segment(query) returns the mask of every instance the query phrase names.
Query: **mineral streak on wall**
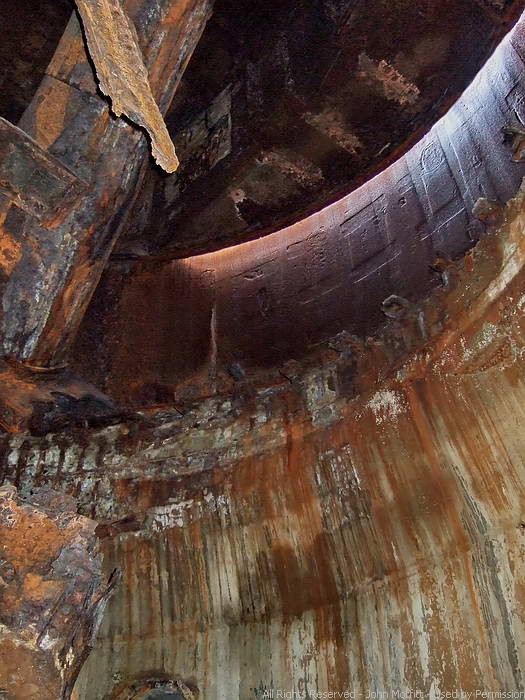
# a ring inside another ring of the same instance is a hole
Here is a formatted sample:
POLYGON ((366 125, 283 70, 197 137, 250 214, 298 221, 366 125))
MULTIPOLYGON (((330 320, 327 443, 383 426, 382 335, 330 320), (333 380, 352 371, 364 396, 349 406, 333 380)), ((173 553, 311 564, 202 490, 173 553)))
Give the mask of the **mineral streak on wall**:
POLYGON ((3 477, 19 483, 22 492, 42 483, 59 484, 78 497, 82 508, 104 522, 99 528, 108 571, 117 565, 124 569, 123 587, 110 603, 98 644, 76 687, 82 700, 141 696, 121 693, 144 678, 182 680, 204 698, 257 698, 270 688, 345 691, 408 690, 438 695, 440 691, 522 691, 525 665, 524 458, 525 352, 524 193, 520 193, 504 212, 506 222, 497 234, 485 237, 452 273, 453 281, 421 305, 427 341, 409 318, 393 322, 365 346, 343 333, 311 365, 276 386, 232 399, 209 399, 183 417, 167 409, 156 411, 148 420, 94 432, 41 438, 15 437, 4 443, 3 477))

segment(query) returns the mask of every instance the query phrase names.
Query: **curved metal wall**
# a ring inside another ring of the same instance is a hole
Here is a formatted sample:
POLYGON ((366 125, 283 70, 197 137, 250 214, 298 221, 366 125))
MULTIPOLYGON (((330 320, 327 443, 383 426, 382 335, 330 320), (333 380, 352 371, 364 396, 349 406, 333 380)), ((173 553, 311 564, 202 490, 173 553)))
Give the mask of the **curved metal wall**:
POLYGON ((525 173, 525 164, 514 162, 511 146, 504 138, 504 126, 525 126, 525 19, 520 20, 455 106, 434 127, 428 135, 392 166, 346 197, 298 223, 266 237, 214 253, 178 261, 144 261, 136 264, 129 275, 113 270, 107 274, 82 329, 77 347, 77 360, 84 371, 91 366, 92 377, 126 400, 147 401, 149 386, 170 388, 204 370, 222 368, 236 361, 246 368, 278 365, 291 357, 297 358, 344 328, 358 335, 372 334, 383 319, 381 302, 392 293, 417 302, 437 281, 430 267, 438 255, 461 256, 484 232, 485 226, 472 215, 473 206, 480 197, 505 202, 515 194, 525 173), (93 365, 93 343, 97 343, 97 365, 93 365), (108 312, 106 301, 110 294, 114 301, 108 312))

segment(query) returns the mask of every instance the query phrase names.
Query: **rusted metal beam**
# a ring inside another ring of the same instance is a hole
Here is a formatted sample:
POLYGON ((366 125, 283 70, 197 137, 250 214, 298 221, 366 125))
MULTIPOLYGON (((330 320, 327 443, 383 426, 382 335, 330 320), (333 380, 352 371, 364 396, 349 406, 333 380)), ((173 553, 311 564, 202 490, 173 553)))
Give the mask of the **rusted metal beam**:
POLYGON ((95 531, 96 522, 76 514, 76 503, 72 498, 55 492, 48 488, 36 490, 29 501, 24 501, 13 486, 5 485, 0 490, 0 582, 1 586, 0 627, 0 696, 13 700, 69 700, 79 672, 91 651, 106 603, 120 581, 120 571, 115 571, 107 585, 103 583, 102 560, 95 531))
POLYGON ((36 218, 44 228, 50 228, 61 220, 70 209, 75 200, 85 192, 87 187, 75 174, 62 165, 59 160, 50 155, 23 131, 0 117, 0 192, 15 205, 36 218))
POLYGON ((179 164, 171 138, 159 109, 152 94, 147 70, 144 64, 135 27, 124 11, 119 0, 75 0, 82 20, 89 52, 95 66, 100 91, 111 99, 111 110, 118 118, 123 114, 136 124, 146 129, 151 139, 152 153, 157 163, 166 171, 170 173, 175 171, 179 164))
MULTIPOLYGON (((72 203, 64 218, 50 227, 26 208, 22 209, 0 191, 0 291, 3 307, 0 331, 3 356, 31 365, 53 367, 62 364, 126 217, 144 173, 148 155, 148 142, 143 132, 127 122, 113 118, 108 103, 98 93, 78 18, 73 16, 38 91, 18 126, 51 158, 55 158, 78 179, 86 183, 86 192, 72 203)), ((130 0, 123 4, 135 24, 153 96, 162 113, 166 110, 211 13, 213 0, 130 0)))

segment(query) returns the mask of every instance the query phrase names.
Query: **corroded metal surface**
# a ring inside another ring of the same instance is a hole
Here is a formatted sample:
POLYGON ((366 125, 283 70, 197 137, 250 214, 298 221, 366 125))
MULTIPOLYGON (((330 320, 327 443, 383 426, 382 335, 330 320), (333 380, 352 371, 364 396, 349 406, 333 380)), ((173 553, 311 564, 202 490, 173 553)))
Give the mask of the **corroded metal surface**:
POLYGON ((68 700, 79 672, 93 645, 106 603, 118 578, 107 588, 103 585, 102 561, 95 532, 96 523, 76 514, 74 499, 55 492, 43 489, 33 494, 29 502, 21 500, 14 487, 4 486, 0 492, 0 692, 5 700, 68 700))
MULTIPOLYGON (((45 484, 76 495, 83 513, 99 519, 107 570, 122 566, 125 584, 112 602, 95 651, 76 686, 81 700, 112 699, 147 690, 152 678, 179 680, 207 700, 262 698, 268 689, 339 692, 406 691, 434 698, 447 691, 521 691, 525 674, 525 544, 525 431, 525 189, 497 212, 499 224, 477 243, 466 235, 474 206, 482 198, 506 200, 515 193, 522 173, 508 146, 474 138, 487 132, 494 140, 511 113, 521 120, 523 30, 520 26, 496 57, 497 95, 483 75, 462 105, 401 163, 363 189, 358 198, 321 213, 267 248, 257 243, 224 254, 215 268, 207 258, 177 263, 177 275, 198 280, 181 305, 206 310, 204 356, 201 386, 214 396, 190 405, 192 391, 175 395, 170 380, 173 346, 161 345, 162 358, 149 381, 166 405, 99 432, 83 429, 37 438, 24 434, 1 441, 1 478, 16 483, 24 496, 45 484), (229 328, 231 344, 260 327, 261 333, 247 339, 251 366, 218 345, 221 307, 209 293, 219 267, 223 270, 224 302, 246 300, 229 328), (359 334, 330 332, 336 325, 326 309, 340 313, 345 327, 353 294, 369 297, 359 334), (306 319, 290 348, 306 347, 302 357, 272 349, 281 329, 306 319), (395 251, 419 261, 424 267, 380 264, 395 251), (287 285, 303 303, 274 310, 287 285), (432 293, 425 297, 428 264, 436 278, 432 293), (390 178, 389 201, 383 206, 381 185, 390 178), (401 238, 388 237, 390 216, 401 238), (366 318, 372 307, 383 321, 366 318), (339 234, 326 236, 330 224, 339 234)), ((160 320, 172 310, 164 304, 175 295, 168 265, 163 290, 147 309, 160 320)), ((136 287, 137 298, 160 280, 150 269, 136 287)), ((145 361, 141 355, 124 388, 132 393, 145 361)), ((200 329, 188 324, 190 338, 190 352, 199 347, 200 329)))
POLYGON ((125 115, 133 122, 146 129, 151 139, 152 153, 157 163, 167 172, 174 172, 178 167, 179 163, 174 146, 150 87, 148 73, 144 64, 135 27, 123 9, 120 0, 76 0, 82 21, 89 51, 95 67, 99 86, 102 92, 111 99, 111 110, 118 117, 125 115))
MULTIPOLYGON (((414 306, 418 311, 388 319, 379 332, 365 340, 345 332, 325 341, 300 362, 291 360, 281 367, 236 379, 231 376, 225 394, 183 406, 172 405, 138 413, 132 421, 96 432, 82 430, 38 439, 25 435, 4 439, 0 478, 13 480, 28 492, 36 486, 62 484, 76 493, 82 512, 98 520, 118 522, 130 515, 135 516, 176 496, 186 478, 225 467, 249 457, 282 448, 287 445, 291 420, 303 437, 339 422, 344 416, 358 414, 365 397, 385 390, 386 381, 412 382, 427 376, 437 381, 454 382, 457 375, 469 383, 491 367, 510 368, 521 361, 523 260, 524 196, 523 188, 504 210, 505 223, 497 233, 484 237, 463 260, 448 264, 442 283, 432 294, 414 306), (23 465, 30 462, 34 468, 26 472, 23 465)), ((123 527, 140 528, 140 516, 137 522, 121 523, 123 527)))
MULTIPOLYGON (((31 155, 45 163, 48 171, 58 161, 76 178, 86 184, 86 190, 70 202, 67 191, 59 203, 60 215, 40 221, 28 205, 36 203, 27 196, 38 184, 38 177, 28 178, 27 168, 22 168, 21 183, 9 182, 10 199, 0 192, 0 254, 2 311, 0 335, 2 343, 1 355, 9 359, 45 369, 63 365, 75 333, 140 184, 147 158, 146 137, 127 123, 112 118, 106 103, 97 92, 93 74, 83 42, 80 22, 73 16, 46 75, 19 125, 25 136, 24 144, 36 142, 41 150, 31 155), (20 195, 14 203, 13 191, 20 195)), ((209 0, 145 0, 131 4, 154 95, 162 111, 167 109, 212 8, 209 0)), ((17 416, 8 415, 3 426, 29 426, 26 411, 17 416)), ((39 193, 43 199, 53 200, 53 191, 39 193)), ((24 161, 18 153, 15 164, 22 166, 24 161)), ((27 407, 33 400, 29 395, 22 403, 27 407)), ((57 406, 64 398, 57 392, 57 406)), ((9 171, 9 162, 4 161, 4 170, 9 171)), ((18 402, 18 394, 9 410, 18 402)), ((13 176, 21 173, 12 169, 13 176)))
MULTIPOLYGON (((522 205, 506 240, 486 239, 455 273, 457 277, 445 294, 446 328, 427 345, 415 324, 391 321, 387 350, 377 338, 351 376, 353 384, 372 382, 362 395, 336 398, 348 387, 348 374, 326 366, 301 381, 305 404, 281 397, 282 421, 275 406, 241 415, 216 438, 227 453, 222 466, 169 487, 174 461, 157 462, 167 444, 164 440, 145 457, 142 477, 120 481, 120 496, 148 509, 146 523, 137 531, 106 540, 107 566, 123 562, 126 583, 101 636, 99 649, 80 685, 81 697, 90 698, 90 683, 100 677, 97 693, 110 698, 112 673, 132 679, 141 663, 194 678, 204 698, 260 698, 268 690, 420 692, 423 697, 460 688, 466 692, 520 690, 525 661, 522 601, 525 584, 523 509, 525 504, 523 317, 525 285, 522 243, 525 223, 522 205), (423 349, 404 363, 400 346, 410 340, 423 349), (144 481, 145 474, 162 463, 166 482, 144 481), (396 369, 386 381, 379 357, 384 352, 396 369), (144 577, 153 582, 144 590, 144 577)), ((216 454, 213 419, 200 430, 188 429, 194 450, 216 454)), ((333 345, 333 353, 346 358, 347 367, 359 351, 343 338, 333 345)), ((444 300, 434 297, 425 308, 428 320, 444 300)))
MULTIPOLYGON (((67 217, 50 231, 46 230, 32 216, 22 216, 14 205, 1 212, 2 241, 9 243, 10 258, 2 270, 2 354, 41 365, 55 365, 62 361, 121 228, 142 176, 147 156, 147 140, 142 133, 125 122, 111 118, 108 105, 96 92, 96 85, 83 42, 80 23, 73 17, 64 35, 46 76, 18 126, 88 185, 88 194, 80 199, 67 217)), ((162 113, 169 104, 211 11, 210 0, 185 0, 175 5, 169 0, 145 0, 131 4, 153 93, 162 113)))

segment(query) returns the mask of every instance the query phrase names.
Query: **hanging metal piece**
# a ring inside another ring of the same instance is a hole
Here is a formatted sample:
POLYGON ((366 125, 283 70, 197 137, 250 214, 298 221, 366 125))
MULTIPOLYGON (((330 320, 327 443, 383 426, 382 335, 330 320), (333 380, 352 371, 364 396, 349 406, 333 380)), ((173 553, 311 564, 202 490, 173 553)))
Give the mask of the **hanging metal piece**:
POLYGON ((112 112, 118 117, 124 115, 134 123, 144 128, 150 136, 152 155, 159 166, 169 173, 174 172, 178 167, 179 163, 174 146, 159 108, 152 93, 147 71, 139 45, 137 33, 132 22, 123 9, 120 0, 76 0, 83 26, 89 53, 94 64, 101 92, 110 98, 112 112))

